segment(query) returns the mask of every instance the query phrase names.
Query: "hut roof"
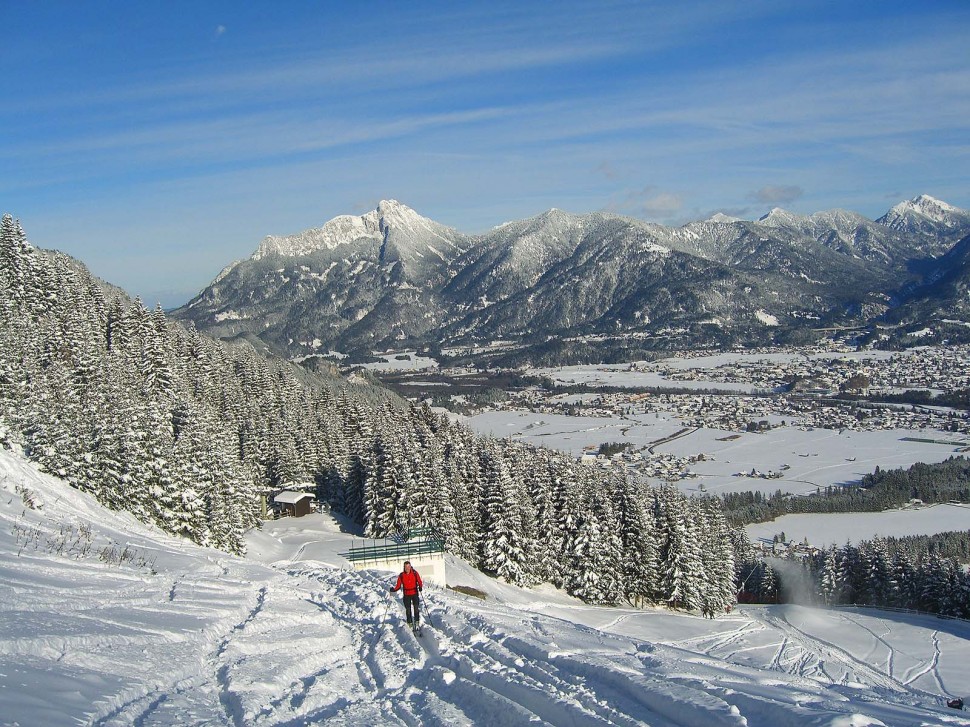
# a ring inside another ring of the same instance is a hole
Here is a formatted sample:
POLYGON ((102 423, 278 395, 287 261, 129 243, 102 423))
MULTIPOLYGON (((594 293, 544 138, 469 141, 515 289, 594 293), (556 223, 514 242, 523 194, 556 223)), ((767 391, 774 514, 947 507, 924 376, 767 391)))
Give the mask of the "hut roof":
POLYGON ((278 494, 273 498, 276 503, 296 504, 302 500, 302 499, 307 498, 313 499, 313 494, 309 493, 303 493, 291 491, 285 491, 278 494))

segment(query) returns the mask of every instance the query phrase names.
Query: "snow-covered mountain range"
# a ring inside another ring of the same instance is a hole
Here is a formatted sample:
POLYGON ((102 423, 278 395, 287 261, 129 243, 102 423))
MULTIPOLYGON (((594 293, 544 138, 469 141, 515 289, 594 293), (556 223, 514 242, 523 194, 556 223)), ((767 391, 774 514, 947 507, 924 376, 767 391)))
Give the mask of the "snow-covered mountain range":
POLYGON ((443 588, 425 588, 426 628, 420 639, 411 634, 386 589, 394 573, 352 570, 342 556, 352 539, 326 514, 270 522, 247 536, 249 557, 237 557, 172 537, 123 513, 104 510, 93 497, 38 471, 15 453, 0 447, 0 723, 7 725, 96 725, 100 727, 208 725, 622 725, 626 727, 828 725, 835 727, 970 725, 967 715, 944 706, 970 678, 970 625, 963 621, 862 609, 832 610, 790 606, 741 607, 715 620, 661 610, 590 607, 551 588, 522 589, 495 581, 449 556, 448 582, 481 592, 484 600, 443 588))
POLYGON ((897 205, 876 221, 842 209, 802 216, 776 208, 755 222, 720 216, 674 228, 607 213, 573 215, 554 208, 534 218, 506 223, 483 235, 469 236, 425 218, 399 202, 385 200, 365 216, 340 216, 320 227, 291 236, 266 238, 250 258, 233 264, 197 297, 173 314, 218 337, 255 336, 287 356, 305 356, 334 350, 367 351, 388 347, 463 343, 500 338, 538 343, 561 336, 638 333, 657 341, 766 343, 805 328, 871 324, 895 305, 923 295, 942 275, 932 272, 959 240, 970 233, 970 213, 924 195, 897 205))

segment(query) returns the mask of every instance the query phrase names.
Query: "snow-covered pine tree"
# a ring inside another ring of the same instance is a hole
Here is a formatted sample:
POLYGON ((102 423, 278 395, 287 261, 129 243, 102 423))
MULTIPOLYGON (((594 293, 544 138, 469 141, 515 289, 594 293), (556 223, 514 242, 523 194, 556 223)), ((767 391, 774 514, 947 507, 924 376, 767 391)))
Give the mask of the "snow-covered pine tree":
POLYGON ((480 556, 479 550, 481 521, 479 504, 481 489, 478 460, 474 441, 467 430, 454 426, 443 429, 444 444, 442 452, 443 497, 447 498, 450 513, 439 522, 438 526, 444 537, 447 550, 460 556, 476 567, 480 556))
POLYGON ((712 618, 730 609, 735 604, 734 575, 734 550, 719 502, 713 498, 707 497, 692 501, 699 527, 696 536, 700 545, 700 554, 704 576, 700 584, 702 595, 702 612, 712 618))
POLYGON ((587 500, 582 510, 578 531, 573 543, 573 550, 567 560, 567 588, 570 593, 588 602, 614 605, 622 594, 622 545, 617 523, 608 499, 602 497, 601 493, 590 488, 586 490, 587 500))
POLYGON ((552 454, 538 449, 532 462, 533 468, 529 476, 524 479, 527 495, 533 504, 535 553, 532 559, 532 573, 537 582, 552 581, 557 568, 558 554, 555 549, 558 531, 549 460, 552 454))
MULTIPOLYGON (((30 456, 112 507, 126 509, 173 532, 237 552, 243 548, 243 532, 257 522, 257 491, 268 485, 333 477, 326 491, 347 512, 366 523, 369 535, 381 535, 409 524, 408 513, 443 528, 448 548, 475 563, 489 559, 489 568, 515 583, 548 577, 561 586, 574 576, 563 563, 586 547, 600 577, 593 599, 613 601, 623 593, 625 544, 615 504, 608 496, 617 487, 604 472, 580 466, 566 457, 514 443, 486 440, 422 407, 414 408, 387 392, 365 385, 327 379, 277 359, 265 358, 244 342, 226 346, 167 321, 158 306, 152 311, 116 292, 105 295, 103 285, 66 256, 32 249, 18 223, 7 214, 0 223, 0 399, 4 442, 22 441, 30 456)), ((704 525, 687 535, 701 540, 704 525)), ((660 530, 654 517, 646 529, 660 530)))
POLYGON ((622 580, 624 597, 635 606, 642 607, 655 599, 658 588, 657 544, 654 535, 653 519, 647 511, 646 494, 641 485, 626 478, 613 478, 612 498, 615 505, 622 550, 622 580))
POLYGON ((698 611, 703 605, 701 585, 706 575, 697 540, 698 531, 687 500, 670 485, 664 485, 656 490, 658 520, 661 536, 658 540, 662 598, 671 607, 698 611))
POLYGON ((480 563, 483 570, 494 574, 512 584, 521 585, 527 584, 530 579, 527 548, 524 540, 521 510, 522 492, 508 471, 508 466, 501 454, 499 447, 495 442, 488 442, 483 448, 480 458, 480 470, 484 482, 481 506, 481 530, 480 563))
POLYGON ((758 585, 760 600, 766 603, 776 603, 778 600, 777 582, 774 570, 769 563, 764 563, 762 568, 761 577, 758 585))
POLYGON ((840 591, 838 573, 838 560, 836 550, 833 545, 822 554, 821 571, 817 579, 818 584, 817 591, 822 602, 826 605, 832 605, 840 602, 840 591))
MULTIPOLYGON (((552 493, 556 523, 552 547, 554 553, 558 553, 560 558, 575 552, 575 544, 582 519, 582 502, 579 470, 560 455, 553 455, 549 460, 552 493)), ((566 570, 560 566, 553 574, 553 583, 560 587, 566 586, 566 570)))

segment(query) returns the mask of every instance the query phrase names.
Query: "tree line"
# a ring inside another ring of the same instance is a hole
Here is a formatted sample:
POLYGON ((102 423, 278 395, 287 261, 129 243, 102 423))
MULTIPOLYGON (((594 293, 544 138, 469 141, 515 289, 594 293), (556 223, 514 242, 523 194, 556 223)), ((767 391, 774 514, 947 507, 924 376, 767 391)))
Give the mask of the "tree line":
POLYGON ((794 601, 818 605, 855 605, 912 610, 960 618, 970 618, 970 574, 960 565, 970 562, 970 531, 956 531, 929 536, 885 537, 818 551, 806 557, 791 552, 786 558, 746 559, 740 565, 741 600, 766 603, 794 601))

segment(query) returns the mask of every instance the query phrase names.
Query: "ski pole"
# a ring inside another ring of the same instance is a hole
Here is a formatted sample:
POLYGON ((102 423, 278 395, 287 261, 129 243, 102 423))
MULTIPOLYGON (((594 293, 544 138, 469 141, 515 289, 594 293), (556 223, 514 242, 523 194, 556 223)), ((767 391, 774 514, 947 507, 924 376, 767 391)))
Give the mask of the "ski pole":
POLYGON ((419 590, 418 596, 419 612, 424 611, 425 617, 432 628, 436 628, 430 616, 429 612, 426 608, 426 603, 419 590))

